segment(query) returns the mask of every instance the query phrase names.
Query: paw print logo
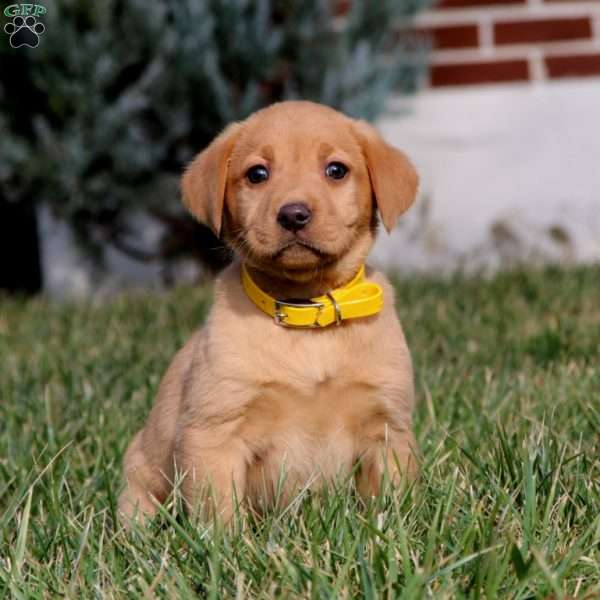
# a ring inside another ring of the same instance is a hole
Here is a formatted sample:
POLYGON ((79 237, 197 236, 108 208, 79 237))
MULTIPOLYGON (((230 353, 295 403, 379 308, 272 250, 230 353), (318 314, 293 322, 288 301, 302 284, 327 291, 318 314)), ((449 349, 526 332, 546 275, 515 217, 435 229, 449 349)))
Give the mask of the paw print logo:
POLYGON ((10 37, 10 45, 14 48, 18 48, 22 46, 27 46, 31 48, 36 48, 39 44, 39 36, 45 32, 45 26, 35 17, 31 15, 24 17, 20 16, 15 16, 12 21, 8 23, 4 26, 4 30, 10 37))

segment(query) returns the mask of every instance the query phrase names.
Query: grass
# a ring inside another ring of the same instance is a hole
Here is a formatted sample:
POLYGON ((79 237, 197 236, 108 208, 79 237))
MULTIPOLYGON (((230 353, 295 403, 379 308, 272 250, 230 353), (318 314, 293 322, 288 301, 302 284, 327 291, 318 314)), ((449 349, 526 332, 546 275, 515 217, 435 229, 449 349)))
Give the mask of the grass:
POLYGON ((121 458, 127 442, 143 422, 169 359, 206 314, 211 292, 206 289, 183 289, 162 295, 139 295, 79 304, 54 304, 44 301, 0 300, 0 595, 17 598, 69 597, 336 598, 582 598, 600 594, 600 267, 564 271, 514 272, 488 280, 458 278, 447 282, 417 278, 397 281, 398 310, 414 357, 419 403, 414 420, 422 454, 422 476, 416 484, 363 506, 345 483, 324 495, 304 495, 287 508, 258 521, 241 513, 230 530, 191 522, 172 505, 148 529, 126 534, 115 521, 115 499, 119 491, 121 458))

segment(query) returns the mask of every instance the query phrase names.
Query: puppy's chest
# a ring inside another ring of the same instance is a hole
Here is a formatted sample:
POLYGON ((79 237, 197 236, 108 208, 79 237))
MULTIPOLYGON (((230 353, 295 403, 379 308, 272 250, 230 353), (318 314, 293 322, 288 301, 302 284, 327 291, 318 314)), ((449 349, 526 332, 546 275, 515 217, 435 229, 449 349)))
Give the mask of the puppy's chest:
POLYGON ((236 388, 242 392, 248 420, 255 420, 268 430, 303 429, 318 436, 341 430, 352 430, 377 415, 381 415, 394 392, 396 381, 394 358, 380 351, 373 339, 377 332, 354 331, 350 328, 325 331, 293 331, 282 329, 267 321, 262 329, 237 341, 227 359, 227 371, 222 371, 221 376, 238 382, 236 388))
POLYGON ((250 321, 245 328, 239 326, 229 331, 225 322, 220 321, 219 336, 209 332, 209 346, 205 355, 210 363, 206 373, 210 389, 219 391, 218 401, 203 402, 201 412, 210 423, 234 416, 236 433, 251 451, 261 469, 278 475, 282 459, 301 479, 307 477, 315 466, 330 475, 350 469, 368 439, 377 439, 385 434, 387 424, 398 419, 401 400, 410 390, 410 361, 401 333, 381 321, 370 321, 318 331, 297 331, 284 329, 263 318, 250 321))
POLYGON ((378 430, 384 431, 384 424, 389 414, 389 396, 385 383, 378 379, 378 369, 373 367, 367 359, 365 348, 353 348, 351 339, 314 331, 315 335, 290 336, 276 351, 263 352, 258 362, 260 373, 258 378, 247 372, 248 395, 244 421, 239 433, 258 459, 259 470, 278 475, 283 461, 292 479, 309 480, 316 471, 328 478, 349 471, 361 452, 364 437, 378 430))
POLYGON ((278 385, 284 386, 291 392, 312 397, 322 394, 333 394, 376 383, 378 369, 373 367, 372 363, 385 361, 384 357, 373 357, 377 353, 370 338, 355 335, 350 331, 289 331, 267 322, 265 328, 238 341, 235 362, 236 375, 247 380, 250 385, 268 389, 278 385))

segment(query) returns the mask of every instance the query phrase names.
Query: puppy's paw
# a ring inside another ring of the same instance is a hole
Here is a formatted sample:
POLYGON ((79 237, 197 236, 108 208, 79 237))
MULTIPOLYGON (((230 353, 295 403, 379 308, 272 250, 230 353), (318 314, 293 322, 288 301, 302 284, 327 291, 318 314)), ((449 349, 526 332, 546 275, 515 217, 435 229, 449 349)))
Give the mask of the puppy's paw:
POLYGON ((143 525, 147 524, 156 514, 158 501, 147 494, 136 495, 128 486, 123 492, 119 498, 118 505, 118 516, 121 523, 125 529, 130 530, 134 522, 143 525))

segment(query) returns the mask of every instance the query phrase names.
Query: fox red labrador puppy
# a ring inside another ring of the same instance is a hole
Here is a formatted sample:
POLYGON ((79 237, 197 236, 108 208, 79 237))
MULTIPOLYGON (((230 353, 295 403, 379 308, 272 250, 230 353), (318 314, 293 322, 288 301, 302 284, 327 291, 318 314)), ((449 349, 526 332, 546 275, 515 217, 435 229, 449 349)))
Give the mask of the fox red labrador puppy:
POLYGON ((231 516, 236 499, 260 508, 274 502, 276 494, 288 498, 302 487, 318 486, 355 470, 358 490, 367 497, 378 493, 385 472, 394 480, 416 472, 415 443, 411 428, 413 383, 410 354, 394 307, 394 292, 384 275, 364 266, 380 220, 389 232, 414 200, 418 183, 417 173, 405 155, 385 142, 371 125, 312 102, 294 101, 275 104, 227 127, 187 168, 182 183, 184 201, 194 215, 226 240, 239 257, 216 281, 214 304, 204 325, 175 356, 161 384, 155 404, 143 429, 136 434, 123 460, 126 484, 118 505, 126 522, 135 515, 151 516, 172 491, 177 472, 183 477, 181 490, 189 508, 210 506, 226 520, 231 516))

